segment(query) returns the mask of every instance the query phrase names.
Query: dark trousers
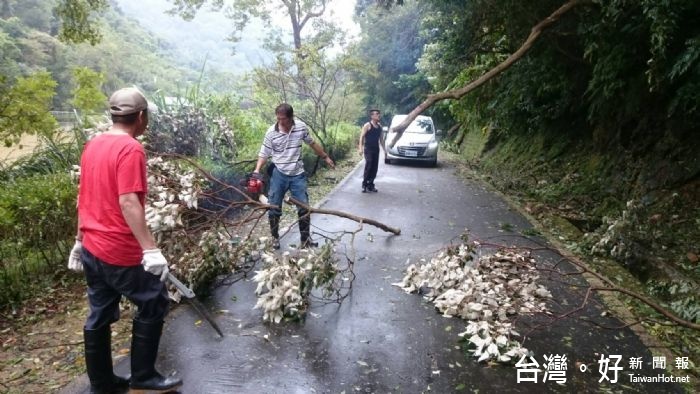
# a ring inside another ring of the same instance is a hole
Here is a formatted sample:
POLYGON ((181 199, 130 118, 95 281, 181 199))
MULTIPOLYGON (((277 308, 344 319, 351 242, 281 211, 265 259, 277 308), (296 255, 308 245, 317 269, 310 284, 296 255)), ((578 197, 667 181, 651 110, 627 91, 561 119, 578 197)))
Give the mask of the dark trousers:
POLYGON ((379 149, 373 149, 365 147, 364 150, 365 165, 363 177, 363 187, 367 187, 374 186, 374 181, 376 177, 378 168, 379 156, 379 149))
POLYGON ((169 298, 165 284, 161 282, 159 276, 146 272, 141 265, 128 267, 116 266, 103 262, 83 247, 81 257, 88 288, 88 299, 90 311, 85 324, 85 330, 96 330, 117 321, 119 317, 119 303, 123 295, 134 303, 138 309, 134 319, 148 323, 153 322, 162 322, 168 310, 169 298))

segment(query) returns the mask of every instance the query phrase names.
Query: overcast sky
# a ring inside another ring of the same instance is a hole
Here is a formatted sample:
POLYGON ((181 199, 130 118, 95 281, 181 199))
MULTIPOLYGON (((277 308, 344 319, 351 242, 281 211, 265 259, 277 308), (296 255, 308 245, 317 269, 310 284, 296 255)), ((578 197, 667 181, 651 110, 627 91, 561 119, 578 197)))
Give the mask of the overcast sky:
POLYGON ((361 27, 353 22, 353 18, 356 0, 335 0, 330 4, 330 8, 332 20, 339 24, 344 29, 352 35, 358 35, 361 27))

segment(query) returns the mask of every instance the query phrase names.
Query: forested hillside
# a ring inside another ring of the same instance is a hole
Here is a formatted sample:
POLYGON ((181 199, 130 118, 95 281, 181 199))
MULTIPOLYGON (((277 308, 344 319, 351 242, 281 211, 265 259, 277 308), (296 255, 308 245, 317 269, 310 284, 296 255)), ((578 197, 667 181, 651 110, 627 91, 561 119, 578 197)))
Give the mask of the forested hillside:
MULTIPOLYGON (((72 44, 58 40, 61 21, 56 12, 57 0, 3 0, 0 7, 0 97, 0 136, 12 128, 9 124, 18 120, 11 115, 24 107, 43 106, 44 110, 69 110, 75 107, 74 96, 80 82, 75 70, 85 68, 100 76, 105 93, 125 85, 136 85, 147 92, 159 91, 172 95, 198 80, 203 63, 191 68, 177 60, 181 57, 172 50, 173 46, 163 41, 133 20, 126 17, 116 9, 110 9, 95 18, 103 38, 93 45, 89 43, 72 44)), ((219 78, 217 73, 208 73, 202 84, 207 84, 208 78, 217 79, 209 85, 223 89, 236 82, 231 77, 219 78)), ((47 130, 51 127, 50 120, 42 119, 37 108, 33 124, 27 126, 25 131, 47 130)))
POLYGON ((132 18, 136 19, 150 31, 166 40, 168 45, 176 50, 181 61, 193 68, 201 68, 205 59, 209 69, 229 72, 233 74, 241 75, 271 59, 271 53, 262 47, 264 35, 261 25, 256 24, 247 28, 244 35, 245 39, 235 44, 227 39, 232 31, 231 23, 224 13, 205 9, 197 13, 191 21, 185 20, 180 16, 165 14, 174 6, 166 0, 153 0, 149 1, 131 0, 117 0, 115 9, 119 9, 132 18))
MULTIPOLYGON (((537 40, 531 49, 511 67, 460 100, 442 101, 428 111, 443 121, 442 128, 451 130, 442 144, 460 154, 501 190, 520 199, 530 212, 546 221, 570 247, 586 256, 613 260, 635 274, 652 294, 660 297, 676 313, 694 322, 700 319, 698 246, 700 242, 700 163, 696 153, 700 147, 699 119, 700 59, 700 4, 694 1, 630 1, 573 1, 575 6, 537 40)), ((380 73, 364 82, 369 99, 381 103, 381 107, 408 112, 430 92, 440 92, 464 86, 503 61, 521 46, 533 27, 566 2, 545 0, 533 2, 480 0, 471 2, 447 1, 383 1, 385 9, 369 8, 369 2, 360 2, 357 9, 364 15, 362 51, 373 55, 380 73)))

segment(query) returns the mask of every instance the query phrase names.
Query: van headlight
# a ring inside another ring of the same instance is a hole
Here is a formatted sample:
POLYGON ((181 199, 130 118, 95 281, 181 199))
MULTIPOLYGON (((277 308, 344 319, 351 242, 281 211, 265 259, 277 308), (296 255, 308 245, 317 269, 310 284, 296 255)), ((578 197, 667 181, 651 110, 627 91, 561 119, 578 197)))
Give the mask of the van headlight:
POLYGON ((428 144, 428 148, 429 150, 433 150, 437 148, 438 146, 438 142, 437 140, 433 140, 428 144))

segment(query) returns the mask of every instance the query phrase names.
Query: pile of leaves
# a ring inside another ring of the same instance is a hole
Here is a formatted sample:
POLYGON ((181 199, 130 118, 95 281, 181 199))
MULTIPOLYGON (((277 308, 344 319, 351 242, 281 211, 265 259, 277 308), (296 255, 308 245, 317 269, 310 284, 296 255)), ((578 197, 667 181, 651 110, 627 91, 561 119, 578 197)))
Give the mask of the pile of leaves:
POLYGON ((344 287, 340 284, 351 279, 344 276, 343 270, 339 269, 337 261, 334 257, 333 243, 327 243, 318 250, 310 249, 300 249, 294 254, 287 251, 280 256, 268 251, 262 254, 263 269, 257 271, 253 279, 258 283, 256 293, 258 300, 254 308, 263 310, 263 320, 278 323, 285 317, 292 319, 303 318, 307 309, 313 289, 319 289, 323 297, 329 297, 343 291, 344 287), (340 282, 335 279, 340 278, 340 282))
POLYGON ((479 255, 475 258, 474 250, 479 245, 462 243, 439 253, 428 262, 423 261, 419 267, 414 264, 409 265, 402 281, 394 284, 409 293, 420 293, 428 300, 446 317, 459 317, 468 321, 466 330, 458 335, 468 340, 471 353, 480 361, 512 362, 529 353, 520 343, 512 338, 520 335, 515 331, 511 318, 516 315, 529 314, 546 311, 546 301, 552 294, 543 286, 536 283, 539 277, 536 271, 535 262, 529 255, 510 250, 501 250, 491 254, 479 255))

